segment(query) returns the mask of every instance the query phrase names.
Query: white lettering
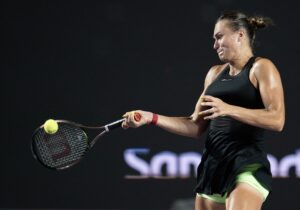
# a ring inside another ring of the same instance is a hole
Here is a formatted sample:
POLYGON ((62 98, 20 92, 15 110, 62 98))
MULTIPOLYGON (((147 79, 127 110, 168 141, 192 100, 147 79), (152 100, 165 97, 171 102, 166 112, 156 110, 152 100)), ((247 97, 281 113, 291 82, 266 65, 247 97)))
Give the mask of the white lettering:
POLYGON ((167 151, 163 152, 161 152, 154 156, 151 160, 150 165, 152 173, 152 175, 157 176, 162 176, 162 168, 164 164, 166 167, 166 175, 172 177, 177 176, 177 156, 175 153, 167 151))
POLYGON ((278 169, 279 165, 277 160, 276 157, 270 154, 268 154, 267 157, 270 163, 271 167, 271 172, 273 177, 279 176, 278 175, 278 169))
POLYGON ((150 149, 142 148, 134 148, 132 149, 126 149, 124 153, 125 162, 133 169, 139 172, 141 176, 149 176, 150 172, 150 169, 147 162, 136 155, 141 154, 148 154, 149 150, 150 149))
POLYGON ((282 159, 280 163, 279 170, 279 176, 282 177, 289 177, 289 172, 292 167, 295 167, 296 176, 299 177, 300 177, 300 150, 298 150, 297 149, 296 154, 291 154, 284 157, 282 159))
MULTIPOLYGON (((146 148, 132 148, 124 150, 124 159, 127 165, 136 172, 139 174, 135 175, 126 175, 126 178, 172 178, 176 177, 183 178, 187 178, 196 176, 197 168, 201 160, 201 154, 196 152, 186 152, 179 154, 169 151, 163 151, 156 154, 149 158, 147 155, 149 155, 150 149, 146 148), (149 160, 148 162, 141 157, 143 154, 149 160)), ((291 168, 295 168, 295 173, 296 177, 300 177, 300 149, 294 154, 289 154, 285 156, 279 161, 274 155, 268 154, 268 159, 271 166, 271 170, 273 177, 289 177, 291 168)))
POLYGON ((196 176, 197 170, 197 168, 201 160, 201 156, 199 153, 193 152, 186 152, 179 155, 179 173, 181 178, 187 177, 191 176, 191 166, 192 166, 194 170, 193 171, 193 176, 196 176))

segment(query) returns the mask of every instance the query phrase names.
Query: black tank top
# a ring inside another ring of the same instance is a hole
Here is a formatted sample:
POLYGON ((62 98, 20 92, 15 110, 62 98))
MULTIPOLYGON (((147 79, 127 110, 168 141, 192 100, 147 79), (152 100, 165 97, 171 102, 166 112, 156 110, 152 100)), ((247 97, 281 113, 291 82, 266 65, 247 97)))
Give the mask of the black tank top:
POLYGON ((252 108, 263 108, 263 105, 260 94, 257 88, 254 87, 249 78, 249 73, 252 66, 255 60, 255 57, 251 57, 238 75, 232 76, 229 73, 229 65, 224 69, 207 89, 205 93, 207 95, 211 95, 217 97, 221 99, 225 102, 231 104, 243 107, 252 108))
MULTIPOLYGON (((201 162, 198 168, 196 192, 211 194, 216 193, 223 194, 231 190, 234 187, 236 175, 247 165, 254 163, 258 163, 263 166, 256 172, 255 176, 264 187, 270 190, 271 180, 271 176, 269 163, 266 155, 263 149, 263 143, 264 129, 246 124, 229 117, 218 117, 209 121, 207 132, 207 137, 205 143, 205 147, 201 162)), ((219 98, 229 104, 251 109, 262 109, 264 106, 258 89, 254 87, 249 78, 249 73, 256 58, 252 56, 238 75, 232 76, 229 73, 229 64, 206 89, 205 95, 210 95, 219 98)))

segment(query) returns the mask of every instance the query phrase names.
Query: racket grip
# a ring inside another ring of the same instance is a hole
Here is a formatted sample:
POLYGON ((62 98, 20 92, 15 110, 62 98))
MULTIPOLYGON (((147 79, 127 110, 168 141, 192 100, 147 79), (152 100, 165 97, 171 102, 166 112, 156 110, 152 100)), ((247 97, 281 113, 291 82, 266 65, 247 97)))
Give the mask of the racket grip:
POLYGON ((141 115, 140 113, 136 112, 134 114, 134 120, 138 122, 140 121, 142 116, 141 115))

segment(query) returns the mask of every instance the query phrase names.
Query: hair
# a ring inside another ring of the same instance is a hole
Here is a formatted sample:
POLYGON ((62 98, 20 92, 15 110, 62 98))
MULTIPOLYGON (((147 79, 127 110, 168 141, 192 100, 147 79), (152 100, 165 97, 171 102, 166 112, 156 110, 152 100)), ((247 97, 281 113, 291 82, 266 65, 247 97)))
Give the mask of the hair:
POLYGON ((229 27, 234 31, 236 31, 242 28, 244 28, 246 31, 249 38, 250 44, 250 46, 253 50, 255 43, 256 32, 258 29, 262 29, 274 24, 274 23, 271 18, 262 16, 248 16, 241 12, 231 11, 227 11, 223 13, 222 13, 216 22, 220 21, 221 20, 228 20, 229 22, 229 27))

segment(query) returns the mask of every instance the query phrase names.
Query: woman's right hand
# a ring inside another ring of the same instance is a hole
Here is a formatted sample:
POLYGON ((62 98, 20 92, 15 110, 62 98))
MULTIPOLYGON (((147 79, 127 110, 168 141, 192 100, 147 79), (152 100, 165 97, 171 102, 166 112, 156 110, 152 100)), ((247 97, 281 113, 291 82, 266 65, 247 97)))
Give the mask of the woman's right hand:
POLYGON ((150 124, 152 120, 153 116, 153 113, 151 112, 144 111, 140 110, 136 110, 134 111, 126 112, 123 116, 124 119, 125 117, 125 121, 122 124, 122 128, 126 129, 130 127, 133 128, 137 128, 141 126, 146 124, 150 124))

